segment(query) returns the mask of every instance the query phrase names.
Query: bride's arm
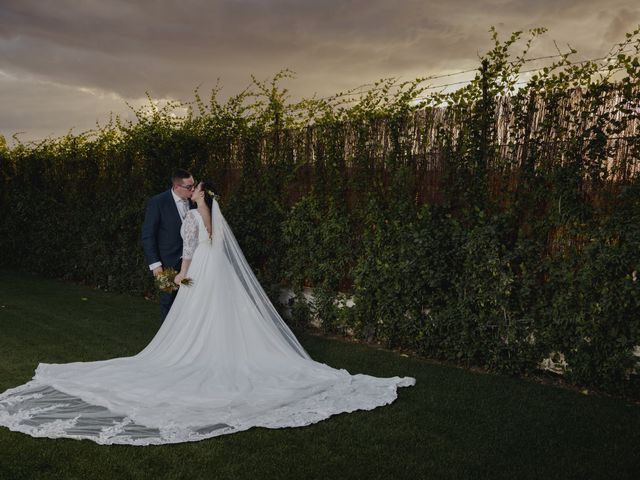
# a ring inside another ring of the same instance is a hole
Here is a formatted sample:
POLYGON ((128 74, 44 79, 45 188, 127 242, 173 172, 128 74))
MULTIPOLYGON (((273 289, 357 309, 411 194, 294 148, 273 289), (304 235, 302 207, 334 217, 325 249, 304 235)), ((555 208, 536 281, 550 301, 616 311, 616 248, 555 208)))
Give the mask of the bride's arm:
POLYGON ((190 210, 185 218, 182 230, 183 242, 183 252, 180 272, 175 276, 174 283, 179 284, 187 275, 193 254, 198 244, 198 224, 196 218, 190 210))
POLYGON ((186 277, 188 272, 189 267, 191 263, 191 259, 184 259, 183 258, 180 272, 175 276, 174 282, 179 285, 186 277))

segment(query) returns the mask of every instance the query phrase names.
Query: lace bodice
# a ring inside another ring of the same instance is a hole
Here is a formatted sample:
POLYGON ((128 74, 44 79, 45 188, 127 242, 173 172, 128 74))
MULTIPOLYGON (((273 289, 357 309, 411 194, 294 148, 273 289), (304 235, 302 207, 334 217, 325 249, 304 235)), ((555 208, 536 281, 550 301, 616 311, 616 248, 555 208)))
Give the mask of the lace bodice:
POLYGON ((197 209, 191 209, 187 214, 183 222, 181 229, 181 234, 183 241, 183 259, 191 259, 195 250, 199 243, 209 240, 209 235, 201 215, 197 209))

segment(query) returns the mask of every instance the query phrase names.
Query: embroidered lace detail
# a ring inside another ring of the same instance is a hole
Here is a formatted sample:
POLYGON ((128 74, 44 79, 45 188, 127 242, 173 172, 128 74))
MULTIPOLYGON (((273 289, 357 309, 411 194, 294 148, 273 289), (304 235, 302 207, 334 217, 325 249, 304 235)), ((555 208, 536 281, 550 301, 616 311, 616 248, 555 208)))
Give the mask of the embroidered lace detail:
POLYGON ((190 210, 187 214, 183 222, 181 229, 181 233, 183 240, 183 252, 182 259, 192 259, 195 250, 199 242, 198 236, 199 224, 199 214, 193 210, 190 210))
POLYGON ((33 381, 0 395, 0 424, 14 431, 26 433, 34 437, 88 439, 100 444, 123 444, 139 446, 197 441, 213 437, 242 431, 255 427, 275 428, 298 427, 316 423, 336 414, 361 410, 369 410, 392 403, 397 397, 396 387, 407 387, 415 384, 415 379, 408 377, 398 377, 379 379, 365 375, 354 375, 352 381, 347 377, 344 381, 330 386, 307 397, 248 418, 191 427, 179 425, 168 419, 163 426, 146 426, 136 421, 135 414, 127 415, 114 414, 107 408, 89 404, 78 398, 59 391, 52 387, 33 381))
POLYGON ((205 242, 211 243, 212 241, 199 211, 195 209, 191 209, 187 214, 181 228, 181 235, 183 239, 183 259, 192 259, 195 251, 199 244, 205 242))

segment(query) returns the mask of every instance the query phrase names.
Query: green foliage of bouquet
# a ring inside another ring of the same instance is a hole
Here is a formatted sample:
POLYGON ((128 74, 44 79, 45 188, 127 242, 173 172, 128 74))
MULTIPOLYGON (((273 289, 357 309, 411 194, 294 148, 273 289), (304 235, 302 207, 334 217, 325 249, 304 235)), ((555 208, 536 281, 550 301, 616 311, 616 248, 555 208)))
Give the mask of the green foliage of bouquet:
MULTIPOLYGON (((163 292, 170 293, 177 290, 179 287, 175 282, 175 278, 178 273, 175 269, 169 268, 165 269, 155 277, 155 284, 158 289, 163 292)), ((180 283, 180 285, 191 286, 193 283, 192 279, 188 278, 184 278, 180 283)))

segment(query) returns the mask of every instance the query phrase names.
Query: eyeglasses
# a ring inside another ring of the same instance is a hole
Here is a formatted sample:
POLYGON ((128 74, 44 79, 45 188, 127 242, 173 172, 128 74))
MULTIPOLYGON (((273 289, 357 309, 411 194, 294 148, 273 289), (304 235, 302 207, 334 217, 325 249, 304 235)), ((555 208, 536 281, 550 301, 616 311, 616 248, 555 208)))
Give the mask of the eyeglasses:
POLYGON ((194 184, 190 184, 192 185, 176 185, 187 190, 192 191, 196 188, 196 185, 194 184))

